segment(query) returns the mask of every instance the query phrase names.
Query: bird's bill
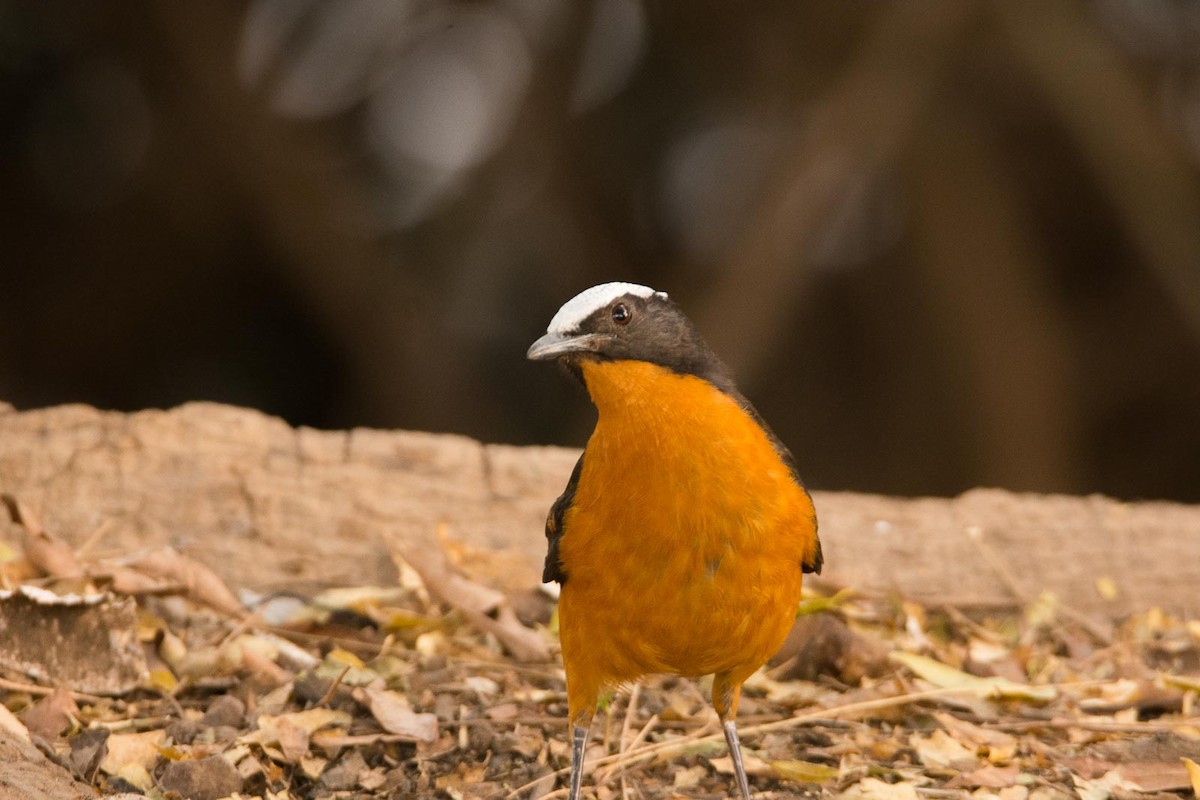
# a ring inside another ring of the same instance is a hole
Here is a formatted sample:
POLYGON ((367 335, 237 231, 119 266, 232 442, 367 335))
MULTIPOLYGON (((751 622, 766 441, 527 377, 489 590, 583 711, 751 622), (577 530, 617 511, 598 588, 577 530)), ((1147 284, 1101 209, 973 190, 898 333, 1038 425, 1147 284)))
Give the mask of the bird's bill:
POLYGON ((595 352, 608 337, 600 334, 594 334, 565 335, 558 333, 550 332, 538 339, 532 344, 527 352, 527 358, 531 360, 545 360, 571 354, 595 352))

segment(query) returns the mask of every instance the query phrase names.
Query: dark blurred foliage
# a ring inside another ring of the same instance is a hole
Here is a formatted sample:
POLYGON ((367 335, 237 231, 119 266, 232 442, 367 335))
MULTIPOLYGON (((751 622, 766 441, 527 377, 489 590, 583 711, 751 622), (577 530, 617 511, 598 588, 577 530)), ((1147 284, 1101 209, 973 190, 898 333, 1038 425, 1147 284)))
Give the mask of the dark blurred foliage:
POLYGON ((24 408, 77 400, 125 410, 205 398, 253 406, 306 425, 403 427, 462 432, 489 441, 583 443, 593 417, 582 393, 548 367, 522 359, 561 302, 592 283, 624 278, 669 291, 692 315, 818 487, 945 495, 976 485, 1200 500, 1200 2, 1176 0, 765 3, 518 0, 439 2, 376 0, 0 1, 0 397, 24 408))

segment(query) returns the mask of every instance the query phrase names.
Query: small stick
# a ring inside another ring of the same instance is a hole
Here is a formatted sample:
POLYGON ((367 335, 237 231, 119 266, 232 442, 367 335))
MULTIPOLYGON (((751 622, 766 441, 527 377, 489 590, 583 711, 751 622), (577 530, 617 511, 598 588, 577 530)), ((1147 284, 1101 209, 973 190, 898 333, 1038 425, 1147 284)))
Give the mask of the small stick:
POLYGON ((331 684, 329 688, 315 705, 315 707, 320 707, 324 706, 330 702, 339 686, 341 685, 342 681, 351 668, 351 664, 346 664, 331 684))

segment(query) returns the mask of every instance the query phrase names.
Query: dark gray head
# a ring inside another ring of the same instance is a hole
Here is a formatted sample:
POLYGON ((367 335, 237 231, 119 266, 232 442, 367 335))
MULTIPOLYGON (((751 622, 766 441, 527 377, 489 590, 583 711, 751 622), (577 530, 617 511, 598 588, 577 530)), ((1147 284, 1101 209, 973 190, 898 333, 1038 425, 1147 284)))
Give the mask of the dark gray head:
POLYGON ((635 360, 656 364, 680 373, 696 375, 712 382, 722 389, 732 386, 724 366, 708 347, 694 326, 667 294, 638 284, 615 282, 595 286, 570 299, 552 318, 546 334, 533 343, 526 356, 534 360, 560 359, 570 366, 582 359, 635 360))

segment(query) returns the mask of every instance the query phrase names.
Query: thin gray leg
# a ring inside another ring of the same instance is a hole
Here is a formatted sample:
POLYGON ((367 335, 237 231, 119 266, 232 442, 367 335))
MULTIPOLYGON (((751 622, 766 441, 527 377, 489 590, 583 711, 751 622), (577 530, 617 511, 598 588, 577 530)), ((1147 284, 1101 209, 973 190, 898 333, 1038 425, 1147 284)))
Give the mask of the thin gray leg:
POLYGON ((574 725, 572 729, 572 756, 569 795, 569 800, 577 800, 580 792, 582 778, 585 746, 588 738, 590 728, 578 725, 574 725))
POLYGON ((743 800, 750 800, 751 794, 745 770, 736 727, 736 723, 732 720, 723 722, 724 733, 740 790, 743 800))

